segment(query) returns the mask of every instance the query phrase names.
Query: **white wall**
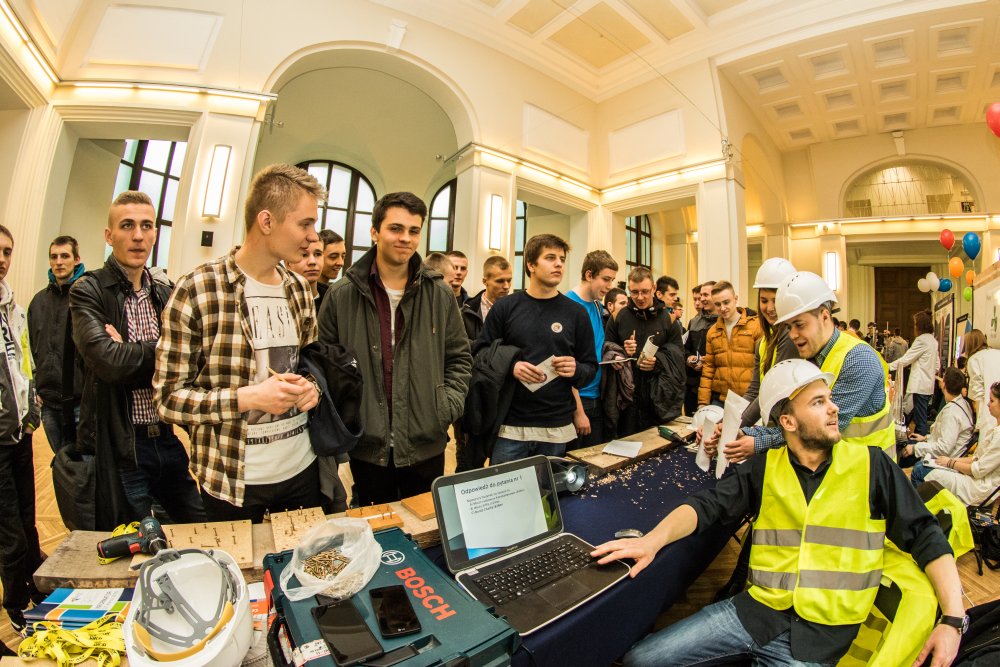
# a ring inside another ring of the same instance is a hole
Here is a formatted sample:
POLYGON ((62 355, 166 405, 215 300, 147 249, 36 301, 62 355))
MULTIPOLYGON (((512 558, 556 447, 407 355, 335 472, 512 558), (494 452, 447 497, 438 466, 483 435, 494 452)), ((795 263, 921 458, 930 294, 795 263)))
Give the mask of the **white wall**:
POLYGON ((0 159, 0 210, 6 209, 10 187, 16 163, 16 158, 23 136, 29 113, 25 110, 1 110, 0 115, 0 156, 4 156, 4 159, 0 159))
MULTIPOLYGON (((115 141, 80 139, 77 144, 66 190, 59 233, 73 236, 79 242, 81 258, 88 269, 96 269, 103 265, 105 254, 104 230, 107 226, 108 207, 112 199, 116 176, 125 141, 115 141)), ((47 248, 47 241, 43 245, 47 248)))

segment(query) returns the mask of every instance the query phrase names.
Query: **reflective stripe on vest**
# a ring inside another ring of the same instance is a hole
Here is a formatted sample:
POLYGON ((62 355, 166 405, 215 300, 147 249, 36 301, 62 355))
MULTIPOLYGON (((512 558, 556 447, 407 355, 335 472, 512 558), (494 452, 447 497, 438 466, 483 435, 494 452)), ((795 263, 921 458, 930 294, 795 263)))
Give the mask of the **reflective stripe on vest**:
POLYGON ((832 449, 829 469, 808 505, 785 447, 768 450, 760 512, 754 526, 750 559, 749 592, 757 600, 775 609, 793 608, 805 620, 831 625, 861 623, 867 616, 882 577, 882 556, 885 537, 885 520, 870 519, 869 496, 870 459, 868 449, 839 442, 832 449))
MULTIPOLYGON (((855 416, 842 432, 842 441, 852 444, 865 446, 876 446, 884 450, 894 461, 896 457, 896 443, 895 426, 891 413, 891 405, 888 394, 888 381, 889 375, 888 366, 879 355, 885 381, 884 405, 875 414, 864 417, 855 416)), ((838 379, 848 352, 858 345, 865 345, 863 341, 852 336, 841 334, 821 366, 821 370, 834 375, 834 382, 831 388, 836 385, 838 379)))

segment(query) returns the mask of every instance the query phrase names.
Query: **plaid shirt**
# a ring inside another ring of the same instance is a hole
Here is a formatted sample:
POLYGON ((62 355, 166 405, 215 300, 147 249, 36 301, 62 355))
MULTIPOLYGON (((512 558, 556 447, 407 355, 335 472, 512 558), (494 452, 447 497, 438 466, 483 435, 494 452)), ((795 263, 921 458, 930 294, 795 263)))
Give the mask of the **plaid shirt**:
MULTIPOLYGON (((237 388, 251 385, 256 366, 244 291, 246 276, 236 265, 233 249, 228 255, 201 266, 179 280, 162 314, 162 330, 156 353, 156 366, 153 382, 157 407, 161 418, 166 422, 185 425, 191 434, 191 468, 200 484, 211 496, 242 507, 244 492, 244 446, 247 428, 246 415, 238 410, 237 388)), ((316 340, 318 332, 312 294, 305 280, 278 265, 277 269, 282 278, 291 313, 298 327, 301 348, 316 340)))
MULTIPOLYGON (((159 324, 156 311, 153 305, 150 292, 150 280, 148 272, 143 271, 143 286, 140 290, 131 292, 126 298, 124 304, 124 313, 127 324, 127 332, 128 342, 158 341, 159 335, 159 324)), ((158 423, 158 418, 153 400, 153 387, 146 387, 132 390, 132 401, 130 409, 130 416, 133 424, 147 425, 158 423)))

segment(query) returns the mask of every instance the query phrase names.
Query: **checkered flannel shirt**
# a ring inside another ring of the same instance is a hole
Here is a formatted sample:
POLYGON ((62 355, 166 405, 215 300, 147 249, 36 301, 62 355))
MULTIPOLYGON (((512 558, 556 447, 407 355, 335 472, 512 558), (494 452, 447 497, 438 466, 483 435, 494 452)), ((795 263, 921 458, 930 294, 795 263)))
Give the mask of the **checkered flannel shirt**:
MULTIPOLYGON (((251 384, 257 372, 244 291, 246 276, 236 265, 233 249, 228 255, 199 267, 179 280, 163 312, 153 384, 158 412, 163 421, 186 426, 191 436, 191 468, 203 489, 216 498, 242 507, 244 493, 244 448, 247 426, 246 415, 238 410, 237 389, 251 384)), ((318 335, 315 306, 307 281, 278 265, 278 270, 282 278, 291 313, 298 327, 301 348, 314 341, 318 335)))
MULTIPOLYGON (((124 304, 128 342, 138 342, 157 341, 159 337, 159 323, 151 296, 151 279, 145 270, 142 279, 143 284, 142 288, 127 295, 124 304)), ((142 425, 155 424, 158 420, 153 398, 154 392, 152 386, 132 390, 131 419, 133 424, 142 425)))

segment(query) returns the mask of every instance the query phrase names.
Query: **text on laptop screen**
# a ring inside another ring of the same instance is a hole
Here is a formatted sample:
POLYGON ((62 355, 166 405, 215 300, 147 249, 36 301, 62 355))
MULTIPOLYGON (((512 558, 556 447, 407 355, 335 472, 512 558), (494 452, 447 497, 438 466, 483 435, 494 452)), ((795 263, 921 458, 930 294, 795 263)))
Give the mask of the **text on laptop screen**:
POLYGON ((451 553, 452 562, 458 564, 477 560, 501 550, 540 537, 551 531, 557 531, 560 524, 556 494, 552 487, 548 465, 543 459, 540 464, 523 467, 480 478, 439 486, 438 493, 447 542, 445 546, 451 553))

